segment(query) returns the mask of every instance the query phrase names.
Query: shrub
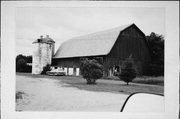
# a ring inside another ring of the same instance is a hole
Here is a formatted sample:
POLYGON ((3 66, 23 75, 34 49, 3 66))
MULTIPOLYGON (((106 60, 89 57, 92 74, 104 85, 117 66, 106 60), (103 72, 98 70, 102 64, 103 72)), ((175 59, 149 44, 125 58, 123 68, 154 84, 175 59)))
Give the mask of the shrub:
POLYGON ((42 70, 41 74, 46 74, 46 72, 51 70, 51 68, 49 64, 48 64, 44 67, 43 68, 43 72, 42 70))
POLYGON ((89 60, 90 59, 85 59, 81 61, 80 71, 82 76, 83 76, 84 80, 85 78, 87 82, 87 84, 95 84, 96 80, 102 77, 103 75, 103 67, 100 63, 99 64, 97 60, 93 59, 89 60))
POLYGON ((133 65, 133 59, 131 58, 129 58, 125 60, 123 64, 123 67, 120 74, 119 73, 119 78, 125 82, 126 82, 128 86, 129 82, 133 82, 131 81, 136 77, 136 73, 137 74, 135 69, 133 65))

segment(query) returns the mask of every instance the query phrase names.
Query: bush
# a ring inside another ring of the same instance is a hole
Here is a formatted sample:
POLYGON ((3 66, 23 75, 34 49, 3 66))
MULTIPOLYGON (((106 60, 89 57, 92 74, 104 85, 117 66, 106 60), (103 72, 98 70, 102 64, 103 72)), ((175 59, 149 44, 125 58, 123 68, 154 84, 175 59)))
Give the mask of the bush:
POLYGON ((137 74, 135 69, 133 65, 133 59, 131 58, 130 58, 126 59, 127 60, 123 63, 123 67, 120 74, 119 73, 119 78, 125 82, 126 82, 128 86, 129 82, 133 82, 131 81, 136 77, 136 73, 137 74))
POLYGON ((51 70, 51 68, 49 64, 47 65, 44 67, 43 68, 43 72, 42 70, 41 74, 46 74, 46 72, 51 70))
POLYGON ((93 59, 89 60, 90 59, 85 59, 81 61, 80 71, 82 76, 83 76, 84 80, 85 78, 87 82, 87 84, 95 84, 96 80, 101 78, 103 75, 103 67, 100 63, 99 64, 97 60, 93 59))

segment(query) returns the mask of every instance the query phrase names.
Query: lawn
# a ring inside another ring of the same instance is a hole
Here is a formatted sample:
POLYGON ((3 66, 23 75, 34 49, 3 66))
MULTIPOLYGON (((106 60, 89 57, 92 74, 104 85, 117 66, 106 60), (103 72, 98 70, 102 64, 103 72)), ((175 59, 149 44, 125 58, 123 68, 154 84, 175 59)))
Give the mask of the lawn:
POLYGON ((54 76, 38 75, 34 75, 26 73, 17 73, 17 75, 21 75, 34 78, 47 78, 52 79, 59 80, 64 83, 65 83, 69 85, 64 85, 64 87, 73 87, 77 88, 81 90, 93 91, 98 92, 106 92, 117 93, 130 94, 136 92, 144 92, 160 94, 164 94, 164 87, 162 82, 163 78, 164 77, 156 78, 162 83, 153 83, 157 85, 147 84, 143 84, 142 83, 144 79, 146 83, 152 82, 152 80, 156 80, 156 79, 152 77, 145 77, 139 78, 141 77, 136 78, 133 83, 129 83, 128 87, 125 82, 117 80, 103 79, 101 79, 97 80, 97 84, 95 85, 87 85, 85 80, 81 77, 69 76, 54 76), (136 83, 137 82, 139 83, 136 83))
POLYGON ((146 84, 159 85, 164 86, 164 77, 163 76, 155 77, 150 77, 145 76, 141 77, 138 77, 133 80, 134 83, 139 83, 146 84))
MULTIPOLYGON (((144 76, 140 76, 142 77, 137 77, 131 82, 135 83, 148 84, 155 85, 159 85, 163 86, 164 84, 164 77, 162 76, 156 77, 144 76)), ((109 77, 105 77, 102 79, 110 80, 114 80, 119 81, 120 79, 116 76, 113 76, 109 77)))

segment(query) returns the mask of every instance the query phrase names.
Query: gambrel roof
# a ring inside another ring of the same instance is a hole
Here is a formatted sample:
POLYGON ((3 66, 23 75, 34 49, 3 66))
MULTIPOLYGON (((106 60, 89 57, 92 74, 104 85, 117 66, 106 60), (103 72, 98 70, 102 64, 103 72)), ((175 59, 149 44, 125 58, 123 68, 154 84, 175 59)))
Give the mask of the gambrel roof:
POLYGON ((130 24, 122 26, 107 30, 90 34, 88 35, 76 37, 62 43, 59 48, 55 54, 56 55, 52 58, 63 58, 78 57, 95 56, 102 55, 106 55, 110 52, 118 37, 121 32, 122 31, 131 26, 136 24, 130 24))

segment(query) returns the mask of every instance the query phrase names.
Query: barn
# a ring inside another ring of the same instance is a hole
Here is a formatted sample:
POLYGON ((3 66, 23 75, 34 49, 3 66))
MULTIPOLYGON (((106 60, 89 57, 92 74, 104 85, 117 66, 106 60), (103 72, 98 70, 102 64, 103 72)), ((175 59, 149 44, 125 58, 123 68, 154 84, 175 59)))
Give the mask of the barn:
POLYGON ((126 58, 131 57, 134 59, 134 63, 139 74, 142 74, 147 63, 149 63, 151 59, 150 50, 144 33, 133 23, 133 24, 126 25, 107 30, 94 33, 83 36, 75 37, 61 44, 54 56, 52 60, 52 64, 53 66, 60 67, 66 70, 68 76, 69 75, 78 75, 80 74, 79 70, 80 64, 82 58, 98 58, 102 59, 102 61, 104 69, 104 76, 111 76, 115 74, 116 72, 120 72, 122 67, 123 62, 126 58))

